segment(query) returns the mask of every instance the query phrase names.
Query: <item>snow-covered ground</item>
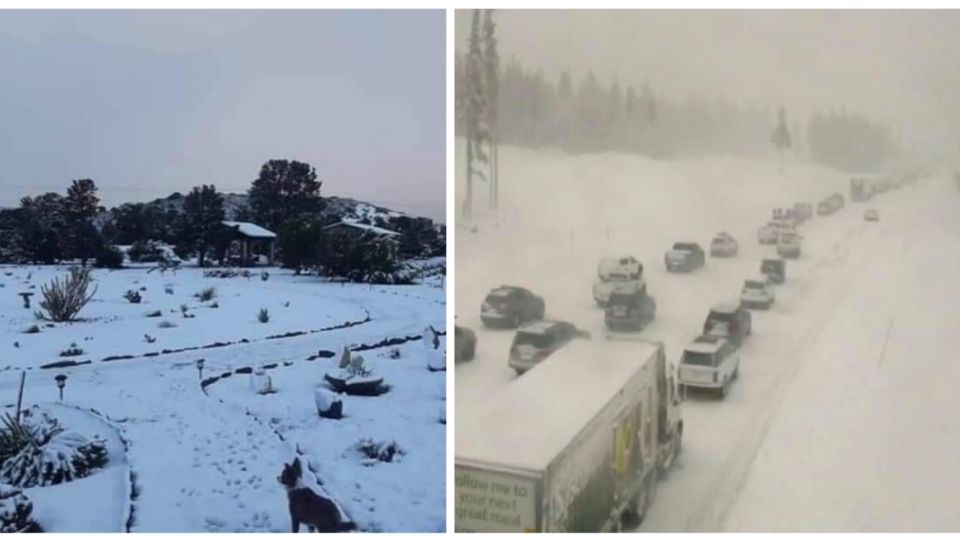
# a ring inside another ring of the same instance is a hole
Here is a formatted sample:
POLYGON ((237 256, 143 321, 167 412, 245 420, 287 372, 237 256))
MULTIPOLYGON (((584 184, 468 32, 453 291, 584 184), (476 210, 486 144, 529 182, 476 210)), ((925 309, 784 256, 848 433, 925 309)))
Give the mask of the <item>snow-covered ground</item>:
POLYGON ((307 485, 326 492, 363 531, 437 531, 445 529, 445 426, 441 421, 445 404, 445 373, 426 369, 431 352, 417 338, 428 324, 444 330, 445 294, 441 280, 431 275, 426 284, 388 287, 331 283, 273 268, 266 282, 254 271, 252 278, 204 278, 198 268, 163 274, 143 268, 93 272, 99 291, 76 323, 48 326, 36 320, 17 294, 36 284, 33 307, 39 302, 41 284, 67 271, 65 267, 4 266, 0 268, 0 393, 6 412, 14 406, 21 372, 27 372, 24 404, 49 406, 58 399, 54 375, 68 374, 62 410, 54 409, 68 428, 126 441, 109 468, 80 481, 30 490, 37 519, 46 530, 60 531, 209 532, 287 532, 290 526, 286 496, 277 479, 283 464, 298 455, 309 464, 307 485), (313 389, 322 383, 324 373, 336 370, 337 358, 328 356, 346 346, 376 345, 395 337, 397 344, 362 351, 366 362, 392 389, 377 397, 344 396, 344 418, 336 421, 318 417, 313 389), (397 443, 403 454, 392 462, 368 462, 353 449, 363 439, 397 443), (245 368, 267 365, 276 393, 261 395, 252 391, 245 368), (42 365, 66 359, 91 363, 64 368, 42 369, 42 365), (216 299, 202 303, 192 295, 207 287, 217 287, 216 299), (74 342, 85 354, 64 359, 57 354, 74 342), (140 305, 123 299, 124 291, 144 288, 140 305), (204 358, 203 378, 212 380, 202 390, 195 360, 204 358), (105 509, 92 516, 86 500, 101 500, 105 509), (260 308, 270 311, 267 324, 256 320, 260 308), (39 324, 40 333, 23 334, 31 324, 39 324), (159 328, 160 320, 177 324, 172 328, 159 328), (105 357, 129 355, 133 358, 105 361, 105 357), (163 317, 145 317, 152 310, 160 310, 163 317), (183 317, 181 303, 193 317, 183 317))
MULTIPOLYGON (((779 287, 772 311, 754 313, 754 332, 744 345, 740 376, 725 401, 694 394, 682 405, 685 421, 684 454, 661 485, 641 531, 863 531, 956 530, 960 524, 954 501, 960 493, 960 472, 952 464, 953 450, 960 443, 959 394, 954 390, 960 339, 955 332, 960 270, 960 198, 944 175, 885 194, 868 203, 852 203, 832 217, 817 217, 803 226, 803 257, 787 263, 787 283, 779 287), (880 222, 863 222, 864 207, 878 208, 880 222)), ((771 216, 771 209, 798 201, 817 202, 835 191, 848 195, 848 176, 806 164, 791 164, 782 177, 774 158, 767 163, 726 158, 708 158, 666 162, 619 154, 569 156, 559 152, 507 148, 501 149, 501 211, 495 216, 485 211, 485 184, 477 188, 478 217, 457 222, 456 323, 477 330, 477 359, 456 367, 457 416, 464 419, 474 405, 491 400, 517 377, 506 363, 512 332, 482 329, 478 307, 489 289, 502 284, 522 285, 545 297, 547 317, 569 320, 597 335, 603 334, 603 317, 590 295, 600 257, 633 254, 643 262, 649 289, 658 302, 657 318, 641 335, 665 343, 670 360, 676 361, 683 346, 698 334, 710 305, 737 297, 743 280, 758 273, 761 258, 775 256, 773 247, 757 245, 756 230, 771 216), (675 240, 697 241, 706 248, 713 234, 727 230, 741 242, 738 258, 708 260, 705 269, 682 275, 666 274, 662 255, 675 240)), ((462 177, 457 184, 457 204, 463 199, 462 177)))

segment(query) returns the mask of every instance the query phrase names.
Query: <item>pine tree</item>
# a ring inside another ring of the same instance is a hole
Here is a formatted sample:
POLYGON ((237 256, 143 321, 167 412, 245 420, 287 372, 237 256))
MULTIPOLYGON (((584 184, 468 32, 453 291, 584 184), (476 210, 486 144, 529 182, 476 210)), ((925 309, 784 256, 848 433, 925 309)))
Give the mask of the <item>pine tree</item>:
POLYGON ((472 14, 470 38, 465 67, 468 93, 465 114, 466 148, 466 195, 464 201, 463 214, 467 219, 472 215, 473 179, 475 175, 483 178, 483 173, 474 169, 474 159, 486 164, 487 157, 482 145, 487 137, 484 119, 486 106, 484 84, 484 61, 481 47, 480 24, 480 10, 474 10, 472 14))
POLYGON ((181 250, 189 252, 191 249, 197 252, 199 266, 204 267, 206 254, 217 242, 224 218, 223 196, 218 193, 214 185, 204 185, 193 188, 184 200, 181 250))
POLYGON ((784 170, 784 150, 791 147, 791 137, 787 125, 785 108, 781 107, 778 113, 778 122, 771 136, 771 141, 777 148, 780 160, 780 173, 783 174, 784 170))
POLYGON ((84 267, 88 258, 94 258, 102 245, 99 233, 92 223, 98 209, 99 200, 95 183, 90 179, 81 179, 73 181, 67 192, 67 196, 63 201, 63 214, 66 222, 65 249, 68 258, 80 258, 84 267))
POLYGON ((499 99, 499 75, 500 69, 495 32, 496 26, 492 18, 494 9, 486 9, 484 13, 483 40, 484 44, 484 88, 486 92, 485 101, 487 106, 486 113, 490 134, 490 206, 495 209, 498 205, 499 190, 498 159, 499 131, 498 127, 499 99))
POLYGON ((289 221, 307 218, 322 209, 323 203, 320 193, 322 182, 318 181, 315 169, 307 163, 277 159, 266 162, 262 167, 259 175, 248 191, 251 213, 258 224, 278 231, 289 221))

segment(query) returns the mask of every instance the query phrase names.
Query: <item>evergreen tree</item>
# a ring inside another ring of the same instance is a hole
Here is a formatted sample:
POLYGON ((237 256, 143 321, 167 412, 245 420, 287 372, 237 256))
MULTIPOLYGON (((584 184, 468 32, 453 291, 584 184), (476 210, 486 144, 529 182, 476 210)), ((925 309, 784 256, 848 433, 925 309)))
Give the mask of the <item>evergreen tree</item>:
POLYGON ((194 187, 184 200, 182 236, 180 245, 183 251, 193 250, 197 253, 199 266, 204 266, 207 252, 216 246, 223 227, 222 222, 224 218, 223 197, 212 184, 194 187))
POLYGON ((492 18, 494 9, 486 9, 484 13, 483 37, 484 49, 483 57, 484 65, 484 82, 487 123, 490 133, 489 139, 490 145, 490 204, 492 208, 496 208, 498 203, 498 155, 499 133, 498 129, 499 77, 500 68, 495 31, 496 26, 492 18))
POLYGON ((67 195, 63 202, 63 214, 66 224, 64 243, 65 253, 68 258, 80 258, 84 267, 88 259, 95 257, 100 250, 103 243, 98 231, 93 225, 93 220, 98 210, 99 200, 95 183, 90 179, 80 179, 73 181, 67 191, 67 195))
POLYGON ((781 107, 778 112, 778 122, 771 136, 771 141, 777 148, 780 160, 780 171, 782 175, 784 171, 784 151, 791 147, 792 139, 787 124, 785 108, 781 107))
POLYGON ((19 225, 17 233, 16 245, 17 251, 22 259, 35 263, 52 264, 62 259, 64 255, 64 250, 62 234, 66 226, 63 197, 56 193, 50 192, 36 197, 24 197, 19 208, 19 225))
POLYGON ((318 181, 315 169, 307 163, 296 161, 274 159, 267 162, 262 166, 259 176, 253 183, 248 192, 250 209, 253 218, 261 225, 274 230, 280 230, 287 222, 306 218, 320 211, 324 207, 320 192, 322 183, 318 181))
POLYGON ((303 269, 318 264, 321 228, 318 223, 311 220, 293 220, 285 224, 279 236, 280 259, 284 268, 293 268, 298 276, 303 269))
POLYGON ((483 146, 487 138, 485 121, 486 97, 484 85, 484 60, 481 46, 480 23, 480 10, 473 10, 472 15, 468 52, 465 62, 466 89, 468 93, 466 100, 465 120, 466 150, 466 191, 463 209, 463 215, 468 218, 472 215, 473 183, 474 175, 484 179, 483 172, 474 168, 474 160, 487 164, 487 156, 483 146))

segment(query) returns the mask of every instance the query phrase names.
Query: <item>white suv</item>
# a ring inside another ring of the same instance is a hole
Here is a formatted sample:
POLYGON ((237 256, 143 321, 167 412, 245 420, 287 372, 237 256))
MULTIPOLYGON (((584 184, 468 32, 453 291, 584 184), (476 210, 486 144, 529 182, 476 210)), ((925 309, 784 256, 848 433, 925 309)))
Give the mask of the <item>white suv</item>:
POLYGON ((643 266, 637 259, 631 256, 616 258, 606 258, 601 260, 598 266, 598 274, 593 287, 593 297, 598 306, 606 306, 612 292, 621 285, 628 284, 642 285, 643 266))
POLYGON ((723 337, 711 335, 704 335, 699 337, 685 348, 678 369, 678 383, 681 390, 691 387, 713 389, 718 390, 721 398, 726 396, 730 384, 738 376, 740 357, 738 350, 723 337))
POLYGON ((740 297, 742 305, 747 308, 755 308, 769 309, 774 302, 775 298, 774 288, 771 283, 771 279, 766 276, 745 280, 740 297))

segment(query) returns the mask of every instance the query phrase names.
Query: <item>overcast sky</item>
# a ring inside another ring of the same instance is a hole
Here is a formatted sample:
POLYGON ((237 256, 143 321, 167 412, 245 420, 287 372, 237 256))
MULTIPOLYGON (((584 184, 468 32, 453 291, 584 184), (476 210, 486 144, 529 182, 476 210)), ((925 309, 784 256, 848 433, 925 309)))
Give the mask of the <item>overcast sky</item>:
POLYGON ((350 196, 437 219, 445 214, 445 18, 442 11, 323 11, 112 11, 4 11, 0 19, 0 206, 15 206, 20 197, 47 191, 64 192, 71 179, 89 177, 97 181, 104 204, 151 199, 211 182, 224 192, 245 192, 265 161, 272 158, 298 159, 315 165, 325 195, 350 196))
MULTIPOLYGON (((960 144, 960 11, 917 12, 909 11, 522 11, 499 10, 495 13, 503 61, 512 55, 528 68, 538 67, 554 82, 564 68, 579 76, 591 69, 606 86, 617 76, 621 85, 649 83, 655 92, 677 97, 725 98, 732 101, 763 103, 774 109, 781 104, 805 121, 812 110, 844 107, 880 118, 897 127, 907 144, 955 157, 960 144)), ((469 11, 459 11, 456 18, 456 40, 458 52, 465 50, 469 28, 469 11)))

